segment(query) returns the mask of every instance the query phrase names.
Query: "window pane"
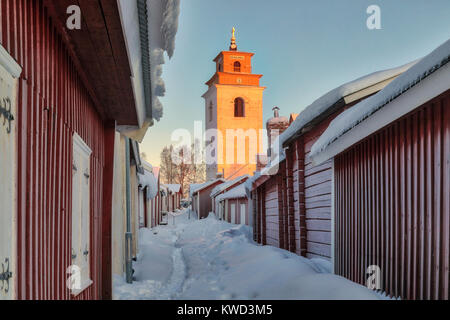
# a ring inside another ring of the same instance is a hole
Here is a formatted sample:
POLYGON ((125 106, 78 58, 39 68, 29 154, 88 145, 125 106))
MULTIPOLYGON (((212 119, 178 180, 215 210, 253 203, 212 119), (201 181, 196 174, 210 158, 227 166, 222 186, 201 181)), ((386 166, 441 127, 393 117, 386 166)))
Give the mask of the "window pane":
POLYGON ((240 72, 241 70, 241 66, 240 62, 236 61, 235 63, 234 61, 234 72, 240 72))
POLYGON ((244 103, 243 99, 239 98, 236 98, 234 103, 235 105, 235 109, 234 111, 235 117, 243 117, 245 116, 244 103))

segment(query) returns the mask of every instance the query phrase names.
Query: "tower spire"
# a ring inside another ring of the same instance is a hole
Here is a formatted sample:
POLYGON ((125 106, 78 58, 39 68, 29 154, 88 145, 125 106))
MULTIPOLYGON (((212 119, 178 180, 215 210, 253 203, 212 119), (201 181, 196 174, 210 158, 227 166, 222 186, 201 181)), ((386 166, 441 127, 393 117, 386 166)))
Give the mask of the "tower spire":
POLYGON ((232 31, 231 43, 229 49, 231 51, 237 51, 237 47, 236 43, 235 32, 236 30, 233 26, 232 31))

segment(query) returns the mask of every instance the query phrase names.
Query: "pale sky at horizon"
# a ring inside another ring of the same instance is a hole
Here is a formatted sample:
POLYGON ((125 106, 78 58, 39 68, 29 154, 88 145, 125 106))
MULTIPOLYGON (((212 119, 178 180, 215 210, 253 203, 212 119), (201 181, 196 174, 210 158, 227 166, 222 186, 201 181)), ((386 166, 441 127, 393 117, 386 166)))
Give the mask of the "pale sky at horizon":
POLYGON ((159 166, 159 156, 163 147, 172 143, 171 134, 175 129, 184 128, 193 131, 195 121, 204 121, 204 101, 201 97, 208 87, 204 84, 215 73, 215 66, 212 61, 220 51, 228 49, 232 26, 236 27, 236 37, 239 51, 254 52, 253 73, 264 74, 260 84, 267 87, 264 96, 264 124, 272 115, 272 107, 276 105, 281 109, 279 114, 287 116, 291 113, 298 113, 319 97, 339 85, 376 71, 402 65, 425 55, 450 38, 450 0, 444 0, 343 0, 339 1, 331 0, 282 0, 278 1, 260 0, 181 0, 181 10, 174 57, 163 66, 163 76, 166 86, 166 96, 160 99, 164 107, 164 117, 149 129, 140 150, 146 153, 148 161, 155 166, 159 166), (367 7, 374 4, 380 6, 382 30, 370 30, 366 27, 367 7))

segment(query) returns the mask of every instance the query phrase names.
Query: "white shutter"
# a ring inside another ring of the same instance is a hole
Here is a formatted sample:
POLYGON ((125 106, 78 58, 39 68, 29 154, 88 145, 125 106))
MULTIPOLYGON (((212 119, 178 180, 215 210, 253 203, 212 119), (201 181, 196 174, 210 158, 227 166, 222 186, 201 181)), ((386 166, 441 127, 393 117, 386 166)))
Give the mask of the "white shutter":
POLYGON ((79 288, 75 288, 71 293, 78 294, 90 285, 92 282, 90 278, 90 259, 91 255, 90 250, 90 226, 91 222, 90 201, 90 182, 91 178, 90 161, 91 150, 77 134, 73 135, 73 154, 74 166, 72 198, 72 251, 76 256, 72 261, 72 265, 76 266, 80 269, 81 284, 79 288))
POLYGON ((245 225, 246 223, 245 218, 246 220, 246 205, 244 204, 240 204, 240 223, 241 225, 245 225))
MULTIPOLYGON (((0 106, 3 111, 9 112, 14 119, 10 121, 6 119, 5 115, 0 115, 0 272, 6 280, 0 281, 0 300, 7 299, 16 299, 15 283, 17 278, 16 261, 17 252, 16 246, 17 240, 16 231, 17 227, 16 222, 16 196, 17 182, 16 173, 17 169, 16 150, 16 127, 18 119, 16 110, 17 80, 21 72, 21 68, 0 44, 0 106)), ((27 90, 25 86, 24 93, 27 90)))

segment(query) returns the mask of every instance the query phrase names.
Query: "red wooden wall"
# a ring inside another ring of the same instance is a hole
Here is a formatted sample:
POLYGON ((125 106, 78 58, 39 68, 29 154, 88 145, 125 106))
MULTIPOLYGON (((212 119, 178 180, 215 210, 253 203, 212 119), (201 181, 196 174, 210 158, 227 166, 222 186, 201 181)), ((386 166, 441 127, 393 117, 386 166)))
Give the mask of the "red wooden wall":
POLYGON ((257 208, 257 219, 262 219, 263 213, 265 217, 265 239, 267 244, 279 247, 309 258, 319 257, 327 259, 331 259, 331 191, 332 167, 330 162, 314 167, 309 157, 311 147, 320 136, 337 113, 320 123, 290 144, 286 152, 286 160, 281 161, 277 174, 270 178, 257 188, 265 203, 264 212, 260 202, 257 208))
POLYGON ((310 131, 304 134, 304 184, 305 200, 304 198, 307 239, 306 248, 306 257, 311 258, 318 257, 331 259, 331 226, 332 184, 332 162, 330 161, 318 166, 314 166, 309 156, 312 146, 326 129, 335 115, 317 125, 310 131))
POLYGON ((225 217, 225 220, 230 223, 231 223, 231 204, 235 204, 235 224, 240 224, 241 222, 241 207, 240 209, 241 204, 245 204, 246 206, 246 213, 245 220, 243 224, 249 225, 249 219, 248 202, 247 198, 236 198, 232 199, 228 199, 228 216, 225 217))
POLYGON ((147 206, 146 209, 146 216, 147 214, 147 210, 149 210, 149 213, 150 221, 147 221, 146 228, 151 228, 157 226, 161 222, 160 218, 161 214, 161 196, 159 192, 158 193, 155 198, 154 198, 150 200, 145 200, 147 206))
POLYGON ((278 187, 276 183, 272 183, 270 181, 265 184, 264 195, 264 199, 261 201, 264 201, 265 215, 265 238, 266 244, 274 246, 279 247, 279 204, 277 198, 278 191, 278 187))
POLYGON ((79 295, 77 299, 99 299, 101 294, 101 242, 103 169, 104 165, 104 129, 102 121, 94 109, 93 103, 77 72, 76 68, 66 47, 41 1, 17 0, 1 0, 0 5, 0 42, 23 68, 19 84, 18 115, 16 119, 18 126, 18 271, 17 283, 19 299, 71 299, 70 293, 66 286, 66 269, 71 263, 71 239, 72 135, 76 131, 93 151, 91 158, 91 246, 90 250, 92 286, 79 295))
POLYGON ((405 299, 449 299, 449 278, 450 176, 450 91, 431 101, 413 113, 382 130, 335 158, 335 222, 336 226, 335 243, 335 272, 363 285, 366 280, 365 270, 370 265, 378 265, 381 269, 381 289, 393 296, 399 296, 405 299))

